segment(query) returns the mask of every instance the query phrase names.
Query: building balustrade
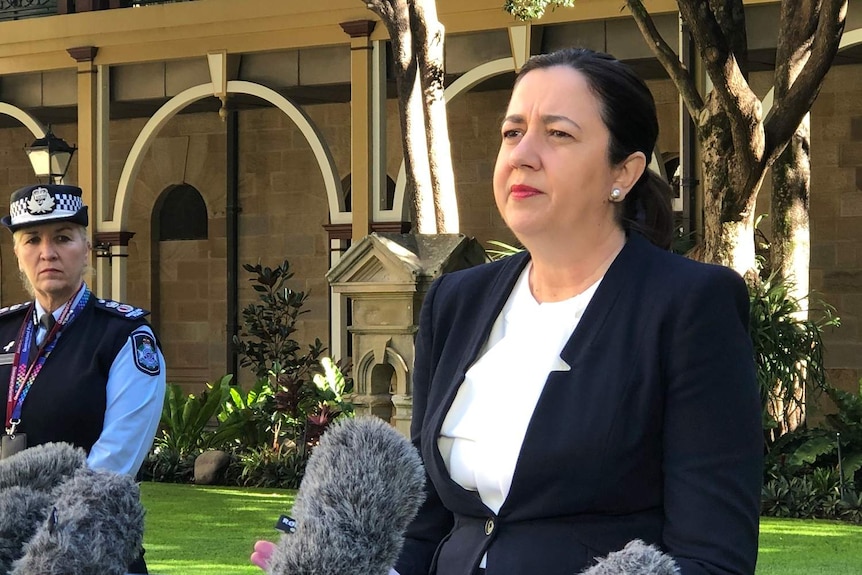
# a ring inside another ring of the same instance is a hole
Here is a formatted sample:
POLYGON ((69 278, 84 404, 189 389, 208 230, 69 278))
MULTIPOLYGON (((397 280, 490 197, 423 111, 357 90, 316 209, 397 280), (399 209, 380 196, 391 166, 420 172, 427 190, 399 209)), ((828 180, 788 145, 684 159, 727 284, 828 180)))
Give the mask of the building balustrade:
POLYGON ((0 0, 0 21, 18 20, 28 18, 44 16, 57 14, 58 0, 0 0))
POLYGON ((149 5, 192 1, 196 0, 0 0, 0 22, 61 14, 76 13, 109 9, 137 7, 149 5))

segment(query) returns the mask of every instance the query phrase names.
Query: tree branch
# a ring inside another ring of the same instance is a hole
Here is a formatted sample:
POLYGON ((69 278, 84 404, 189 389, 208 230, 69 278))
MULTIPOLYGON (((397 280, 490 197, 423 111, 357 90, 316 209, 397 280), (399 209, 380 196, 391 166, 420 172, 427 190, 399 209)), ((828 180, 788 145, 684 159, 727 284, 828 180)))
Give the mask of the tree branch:
POLYGON ((774 98, 780 101, 784 98, 790 86, 794 83, 810 54, 814 35, 818 24, 819 8, 820 0, 799 0, 795 3, 783 2, 780 8, 779 21, 779 28, 782 32, 778 35, 775 59, 774 86, 774 98))
POLYGON ((679 57, 663 38, 657 29, 653 20, 645 8, 641 0, 627 0, 627 4, 646 42, 653 53, 662 65, 676 86, 691 116, 696 119, 703 107, 703 101, 688 70, 681 63, 679 57))
MULTIPOLYGON (((783 98, 777 98, 765 122, 766 144, 765 159, 770 160, 777 156, 789 140, 804 116, 810 109, 820 90, 823 80, 831 65, 838 50, 845 25, 848 0, 821 0, 817 28, 814 35, 810 56, 783 98)), ((778 34, 784 34, 783 28, 778 34)))
POLYGON ((386 26, 390 36, 390 38, 393 38, 393 24, 396 20, 396 17, 394 8, 390 1, 384 0, 362 0, 368 10, 376 14, 386 26))
POLYGON ((748 153, 737 156, 752 165, 760 159, 763 140, 756 135, 754 127, 760 125, 762 110, 759 101, 745 79, 726 38, 708 3, 701 0, 677 0, 681 16, 688 25, 706 71, 711 80, 720 109, 729 118, 733 145, 738 154, 747 149, 748 153))
POLYGON ((747 37, 745 21, 745 11, 741 0, 709 0, 710 9, 714 16, 724 36, 727 40, 730 52, 734 55, 741 72, 745 78, 748 74, 748 56, 747 37))

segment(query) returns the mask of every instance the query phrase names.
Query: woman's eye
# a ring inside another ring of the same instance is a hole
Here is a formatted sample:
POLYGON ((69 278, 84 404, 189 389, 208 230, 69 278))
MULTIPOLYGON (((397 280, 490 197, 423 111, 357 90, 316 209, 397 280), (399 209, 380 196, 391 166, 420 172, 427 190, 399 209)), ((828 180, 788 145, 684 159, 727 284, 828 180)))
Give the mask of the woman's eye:
POLYGON ((572 136, 566 132, 559 130, 549 130, 549 135, 556 138, 569 138, 572 136))
POLYGON ((25 241, 28 244, 36 244, 39 242, 39 238, 37 237, 31 237, 25 241))
POLYGON ((66 243, 72 240, 69 236, 67 236, 61 235, 56 238, 57 243, 66 243))
POLYGON ((517 129, 509 129, 507 130, 503 130, 502 135, 503 139, 509 139, 517 137, 521 135, 521 130, 517 129))

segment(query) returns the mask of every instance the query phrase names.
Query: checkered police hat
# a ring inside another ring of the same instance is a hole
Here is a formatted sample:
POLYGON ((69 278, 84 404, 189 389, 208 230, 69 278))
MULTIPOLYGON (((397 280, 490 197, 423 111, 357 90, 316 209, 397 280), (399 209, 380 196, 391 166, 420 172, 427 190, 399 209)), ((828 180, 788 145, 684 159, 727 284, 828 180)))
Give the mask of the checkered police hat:
POLYGON ((22 188, 14 192, 10 199, 10 215, 2 218, 0 222, 13 232, 19 229, 53 222, 70 221, 84 226, 88 226, 88 208, 82 202, 82 190, 75 186, 51 184, 40 184, 22 188))

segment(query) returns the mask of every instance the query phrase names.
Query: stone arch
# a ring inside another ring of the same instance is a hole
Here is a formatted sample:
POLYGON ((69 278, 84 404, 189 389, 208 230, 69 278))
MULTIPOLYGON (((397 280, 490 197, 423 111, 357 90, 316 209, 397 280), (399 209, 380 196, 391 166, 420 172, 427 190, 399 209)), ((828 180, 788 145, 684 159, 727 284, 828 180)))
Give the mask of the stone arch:
POLYGON ((374 351, 368 351, 355 365, 355 390, 357 394, 366 395, 381 393, 378 382, 374 381, 374 368, 381 364, 387 364, 393 367, 395 382, 386 392, 390 394, 411 394, 409 375, 409 370, 406 362, 400 354, 391 347, 386 345, 383 358, 377 358, 374 351))
POLYGON ((41 138, 45 136, 47 132, 44 126, 34 117, 25 111, 8 103, 0 102, 0 114, 8 115, 22 123, 36 138, 41 138))
POLYGON ((8 103, 0 102, 0 114, 8 115, 16 119, 20 122, 33 134, 35 138, 43 138, 46 134, 46 129, 37 119, 25 111, 8 103))
MULTIPOLYGON (((198 290, 193 288, 201 282, 219 281, 214 272, 226 268, 226 254, 211 250, 211 242, 221 243, 224 238, 211 238, 210 211, 207 204, 208 199, 192 183, 165 184, 154 196, 148 218, 149 224, 148 269, 142 267, 141 272, 148 274, 150 319, 163 342, 163 349, 171 381, 193 391, 201 381, 211 381, 212 375, 215 342, 221 342, 226 334, 227 316, 223 291, 206 289, 198 290), (165 210, 180 211, 182 216, 178 219, 164 218, 165 210), (198 221, 192 226, 188 225, 194 219, 198 221)), ((141 258, 141 265, 146 265, 145 259, 141 258)))
POLYGON ((162 252, 161 241, 178 241, 187 240, 198 241, 207 239, 209 226, 209 211, 206 205, 206 200, 195 187, 189 184, 173 184, 166 187, 157 194, 149 216, 150 230, 149 290, 151 321, 157 328, 161 327, 160 322, 162 318, 162 307, 161 298, 162 294, 161 261, 162 252), (195 233, 187 237, 178 237, 173 233, 181 223, 177 221, 168 222, 168 227, 175 228, 170 232, 171 237, 165 240, 162 227, 163 223, 162 213, 165 208, 172 209, 181 207, 170 201, 172 193, 182 188, 186 188, 196 195, 199 204, 193 206, 193 210, 198 212, 201 205, 204 213, 189 214, 183 213, 184 219, 198 219, 198 231, 201 223, 199 219, 204 218, 204 234, 195 233))
POLYGON ((374 415, 392 423, 396 415, 396 405, 393 401, 393 397, 400 397, 411 392, 409 388, 409 371, 407 365, 402 356, 390 347, 386 346, 383 352, 384 357, 380 359, 374 351, 369 351, 356 363, 355 374, 355 388, 351 400, 357 413, 364 415, 374 415))
MULTIPOLYGON (((119 231, 126 228, 133 186, 147 151, 164 125, 183 108, 194 102, 213 95, 213 85, 209 83, 189 88, 178 94, 162 106, 149 120, 132 146, 120 177, 112 220, 100 223, 103 231, 119 231)), ((343 205, 340 201, 340 187, 337 169, 331 154, 320 132, 309 117, 302 109, 287 98, 267 87, 247 81, 228 81, 227 92, 253 95, 273 104, 291 118, 303 134, 312 149, 324 180, 329 206, 331 223, 351 223, 351 214, 343 210, 343 205)))

